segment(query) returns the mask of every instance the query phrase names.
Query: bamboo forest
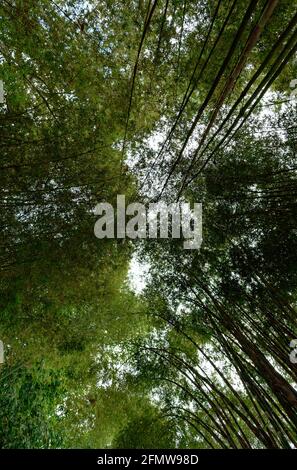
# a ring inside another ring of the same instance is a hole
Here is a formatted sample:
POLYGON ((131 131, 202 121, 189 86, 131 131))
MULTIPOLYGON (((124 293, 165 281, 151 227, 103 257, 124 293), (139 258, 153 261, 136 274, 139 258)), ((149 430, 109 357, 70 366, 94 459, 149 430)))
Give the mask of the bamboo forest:
POLYGON ((0 448, 9 449, 297 449, 297 0, 0 0, 0 390, 0 448), (162 207, 153 222, 143 209, 162 207))

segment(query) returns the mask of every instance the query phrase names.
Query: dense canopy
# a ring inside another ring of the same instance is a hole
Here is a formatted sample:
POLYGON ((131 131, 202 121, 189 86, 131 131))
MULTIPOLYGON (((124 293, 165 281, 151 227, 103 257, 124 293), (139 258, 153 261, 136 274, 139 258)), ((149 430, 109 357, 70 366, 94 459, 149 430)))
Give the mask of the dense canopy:
POLYGON ((4 93, 0 100, 0 229, 0 338, 4 346, 4 362, 0 364, 0 448, 290 448, 297 446, 297 340, 296 304, 297 290, 297 122, 297 4, 295 0, 55 0, 2 0, 0 7, 0 81, 4 93), (203 241, 200 250, 185 250, 182 238, 95 238, 95 206, 102 201, 116 207, 117 195, 125 195, 127 203, 203 203, 203 241))

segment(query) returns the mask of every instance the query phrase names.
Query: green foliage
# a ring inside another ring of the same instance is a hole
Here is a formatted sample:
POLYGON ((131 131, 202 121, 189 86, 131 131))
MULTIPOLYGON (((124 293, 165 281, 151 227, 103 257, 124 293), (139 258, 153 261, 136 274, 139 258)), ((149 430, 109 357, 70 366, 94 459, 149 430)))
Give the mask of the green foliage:
POLYGON ((117 448, 146 449, 155 448, 153 449, 175 448, 176 434, 171 422, 167 420, 152 407, 140 409, 143 412, 136 417, 131 419, 125 427, 121 429, 120 433, 113 442, 112 447, 117 448))
POLYGON ((0 374, 0 385, 1 389, 0 398, 0 448, 55 448, 63 446, 63 440, 61 432, 58 430, 59 422, 59 418, 56 413, 56 409, 63 392, 63 383, 57 372, 53 370, 45 370, 41 364, 37 364, 30 368, 20 363, 16 363, 13 365, 6 365, 1 367, 0 374))
POLYGON ((296 262, 296 142, 289 131, 296 123, 296 105, 288 101, 291 80, 297 78, 297 67, 292 57, 286 58, 281 48, 295 45, 294 1, 281 1, 253 47, 249 48, 249 37, 265 9, 266 1, 257 2, 238 38, 231 47, 249 5, 243 0, 226 2, 176 0, 155 2, 155 9, 148 24, 150 2, 18 0, 2 1, 0 7, 0 79, 4 84, 6 103, 0 105, 1 154, 0 175, 0 338, 5 343, 6 363, 0 370, 0 448, 84 447, 88 448, 263 447, 289 447, 297 441, 296 391, 291 387, 297 372, 288 361, 289 341, 297 335, 294 305, 297 285, 296 262), (172 202, 180 197, 203 204, 203 245, 199 252, 184 251, 180 240, 151 240, 136 245, 124 240, 97 240, 93 234, 95 204, 105 201, 115 205, 117 194, 126 194, 126 201, 151 200, 166 181, 162 195, 172 202), (129 263, 135 249, 150 266, 151 281, 142 295, 132 293, 127 278, 129 263), (266 118, 253 93, 266 77, 269 81, 270 98, 277 101, 266 118), (228 113, 239 97, 242 108, 236 110, 240 121, 228 113), (270 80, 274 60, 286 66, 270 80), (235 123, 238 128, 231 140, 220 141, 235 123), (244 124, 252 102, 255 106, 254 117, 244 124), (245 65, 237 76, 236 71, 239 64, 245 65), (166 139, 162 152, 157 146, 166 139))

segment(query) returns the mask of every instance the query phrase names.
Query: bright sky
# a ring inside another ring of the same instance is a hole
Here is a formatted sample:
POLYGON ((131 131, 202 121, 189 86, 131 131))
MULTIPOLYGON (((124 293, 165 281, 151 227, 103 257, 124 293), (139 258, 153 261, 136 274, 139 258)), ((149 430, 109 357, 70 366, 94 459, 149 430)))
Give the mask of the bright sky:
POLYGON ((135 252, 132 257, 130 264, 128 275, 129 284, 133 292, 137 294, 141 293, 145 287, 147 283, 148 277, 149 266, 147 263, 139 262, 137 259, 137 253, 135 252))

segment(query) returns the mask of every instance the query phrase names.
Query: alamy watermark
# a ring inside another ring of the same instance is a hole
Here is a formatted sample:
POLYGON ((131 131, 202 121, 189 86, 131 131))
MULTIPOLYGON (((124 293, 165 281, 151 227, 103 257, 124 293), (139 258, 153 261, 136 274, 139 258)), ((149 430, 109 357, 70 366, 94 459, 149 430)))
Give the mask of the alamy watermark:
POLYGON ((0 104, 4 104, 5 102, 5 98, 4 85, 2 80, 0 80, 0 104))
POLYGON ((292 339, 290 342, 290 347, 293 348, 289 355, 290 362, 294 364, 297 364, 297 339, 292 339))
POLYGON ((1 339, 0 342, 0 364, 3 364, 4 362, 4 345, 1 339))
POLYGON ((100 239, 107 238, 112 238, 123 239, 127 237, 131 239, 143 239, 147 238, 154 239, 158 238, 165 239, 171 238, 174 239, 184 238, 183 247, 186 249, 199 249, 202 242, 202 203, 194 203, 194 207, 192 211, 189 203, 177 203, 165 204, 164 202, 150 203, 147 207, 143 204, 137 202, 131 203, 126 206, 125 195, 118 195, 116 212, 111 204, 104 202, 97 204, 93 212, 100 217, 96 222, 94 228, 95 236, 100 239), (126 216, 134 216, 127 221, 126 216))

